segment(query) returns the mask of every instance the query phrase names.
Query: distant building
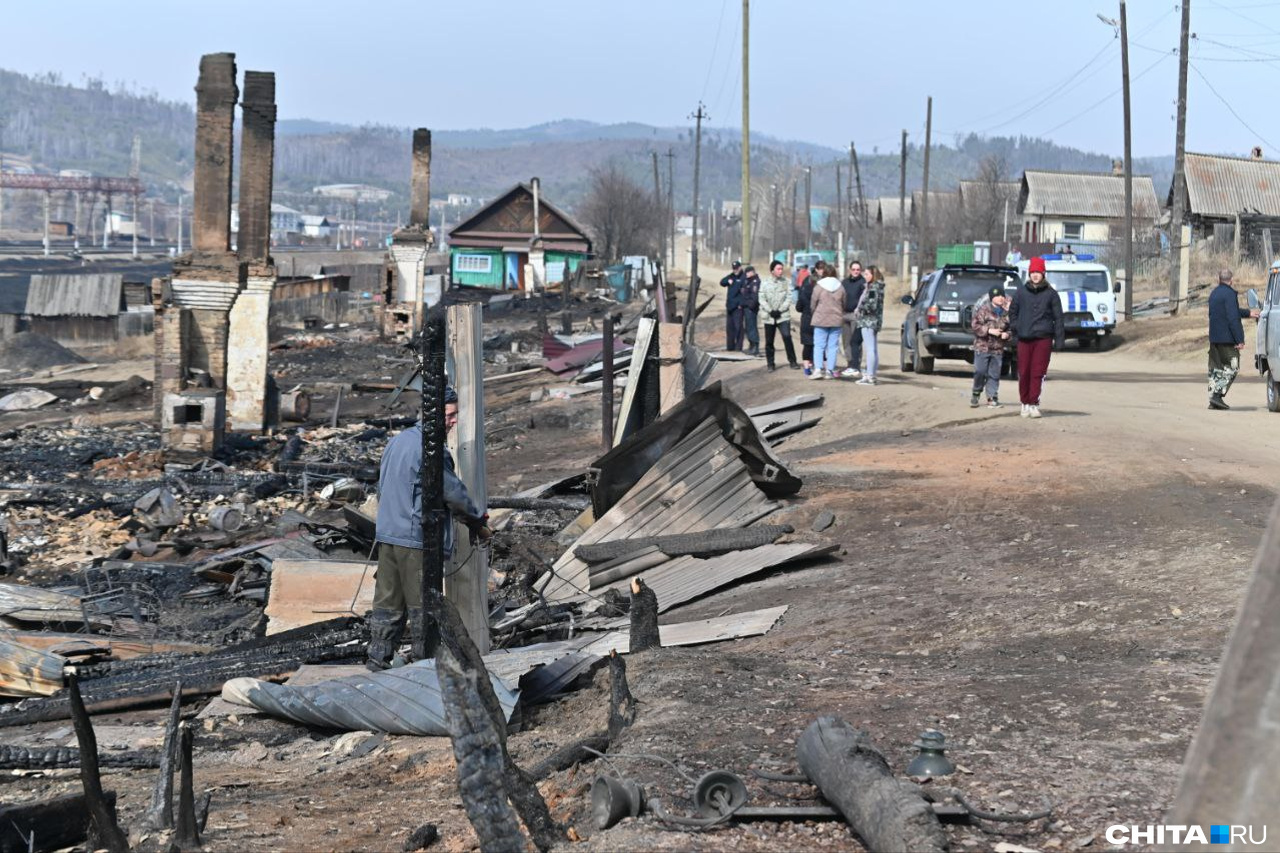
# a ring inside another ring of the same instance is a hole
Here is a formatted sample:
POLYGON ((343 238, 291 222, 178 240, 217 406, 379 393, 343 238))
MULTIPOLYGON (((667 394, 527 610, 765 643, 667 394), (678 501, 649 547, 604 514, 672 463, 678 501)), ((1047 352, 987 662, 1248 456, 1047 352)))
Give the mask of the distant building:
MULTIPOLYGON (((92 273, 88 274, 36 274, 31 276, 27 289, 25 303, 15 321, 0 324, 7 332, 33 331, 71 347, 111 346, 126 338, 152 334, 153 311, 150 305, 130 305, 126 297, 127 289, 121 274, 92 273)), ((16 308, 15 304, 0 306, 10 311, 16 308)))
MULTIPOLYGON (((887 196, 874 200, 874 213, 876 224, 882 228, 897 229, 903 227, 902 206, 902 198, 898 196, 887 196)), ((913 222, 913 197, 908 195, 905 200, 907 215, 907 225, 913 222)))
MULTIPOLYGON (((1187 152, 1185 156, 1185 193, 1183 201, 1187 217, 1197 235, 1212 234, 1215 225, 1235 225, 1238 218, 1246 234, 1265 228, 1280 229, 1280 161, 1262 160, 1261 149, 1255 149, 1254 156, 1247 158, 1228 157, 1187 152)), ((1169 204, 1173 204, 1173 190, 1171 186, 1168 196, 1169 204)))
MULTIPOLYGON (((296 235, 302 232, 301 221, 301 212, 281 204, 271 203, 271 240, 276 243, 284 243, 289 241, 290 235, 296 235)), ((231 231, 236 234, 239 230, 239 219, 238 204, 233 204, 231 212, 231 231)))
MULTIPOLYGON (((530 252, 534 238, 533 195, 531 188, 523 183, 513 187, 451 229, 449 236, 451 281, 455 284, 508 289, 526 289, 525 268, 530 262, 530 252)), ((586 231, 569 216, 539 195, 539 233, 544 256, 546 283, 559 282, 576 270, 579 264, 591 252, 591 243, 586 231)))
POLYGON ((323 239, 331 236, 334 227, 328 217, 321 215, 299 214, 300 233, 306 237, 323 239))
POLYGON ((454 207, 468 207, 474 205, 475 201, 471 196, 460 193, 449 193, 447 196, 447 205, 454 207))
POLYGON ((333 184, 313 187, 312 192, 321 196, 359 202, 383 202, 393 195, 392 191, 378 187, 362 184, 333 184))
MULTIPOLYGON (((1125 215, 1123 170, 1101 173, 1059 172, 1028 170, 1022 176, 1017 212, 1021 223, 1022 241, 1034 243, 1099 243, 1111 240, 1113 224, 1123 221, 1125 215)), ((1153 223, 1158 214, 1159 206, 1151 177, 1134 175, 1132 180, 1135 228, 1153 223)), ((1124 234, 1122 227, 1116 236, 1124 234)))

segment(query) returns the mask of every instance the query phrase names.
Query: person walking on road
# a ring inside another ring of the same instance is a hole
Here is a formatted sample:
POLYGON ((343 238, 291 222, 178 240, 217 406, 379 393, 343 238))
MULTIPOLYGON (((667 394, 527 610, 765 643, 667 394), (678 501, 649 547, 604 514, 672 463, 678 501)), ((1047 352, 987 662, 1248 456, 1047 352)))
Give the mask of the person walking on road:
POLYGON ((801 265, 802 276, 797 279, 798 283, 795 301, 796 309, 800 314, 800 337, 804 375, 809 376, 813 374, 814 358, 814 337, 811 319, 812 315, 811 306, 813 289, 816 282, 815 277, 809 273, 807 265, 801 265))
POLYGON ((759 300, 763 314, 765 341, 765 354, 768 371, 776 370, 775 353, 775 335, 781 337, 790 369, 799 369, 790 330, 790 314, 795 302, 795 293, 790 280, 784 273, 784 263, 775 259, 770 266, 770 277, 760 287, 759 300))
POLYGON ((878 346, 877 335, 883 325, 884 290, 885 286, 882 272, 875 266, 871 266, 866 269, 864 287, 853 313, 856 330, 861 340, 861 351, 866 355, 866 370, 856 384, 863 385, 876 385, 878 369, 878 346))
POLYGON ((1208 375, 1209 401, 1209 410, 1226 410, 1230 408, 1224 399, 1239 371, 1240 352, 1245 346, 1244 328, 1241 320, 1246 317, 1257 319, 1260 315, 1260 311, 1239 307, 1238 294, 1233 287, 1233 272, 1228 269, 1221 269, 1218 276, 1218 284, 1211 293, 1208 300, 1209 328, 1208 375))
POLYGON ((815 266, 814 277, 818 278, 811 295, 811 322, 813 327, 815 364, 811 379, 836 379, 836 362, 838 357, 840 333, 846 308, 844 287, 840 279, 836 277, 834 269, 819 261, 815 266))
POLYGON ((1065 344, 1065 328, 1060 296, 1045 277, 1045 260, 1041 257, 1034 257, 1029 261, 1028 279, 1018 290, 1009 309, 1009 327, 1017 341, 1017 359, 1019 367, 1019 389, 1022 406, 1021 417, 1041 418, 1040 404, 1042 389, 1053 349, 1061 350, 1065 344))
POLYGON ((998 398, 999 382, 1002 366, 1004 349, 1011 336, 1007 311, 1009 300, 1003 287, 998 285, 991 288, 988 294, 975 308, 971 326, 974 336, 974 375, 970 408, 978 408, 985 387, 988 408, 998 408, 1000 404, 998 398))
POLYGON ((859 368, 862 358, 862 336, 855 321, 854 312, 861 300, 866 283, 861 262, 854 260, 849 263, 848 274, 843 282, 845 290, 845 300, 848 307, 843 319, 841 334, 841 341, 848 365, 841 376, 856 378, 860 376, 859 368))
MULTIPOLYGON (((367 668, 374 671, 388 669, 401 642, 407 616, 416 647, 423 626, 421 575, 423 562, 421 473, 423 436, 420 422, 398 434, 388 442, 381 459, 376 534, 379 549, 372 610, 369 621, 370 633, 367 668)), ((444 557, 452 556, 454 545, 454 516, 460 517, 474 539, 486 540, 493 536, 487 525, 489 516, 473 502, 464 483, 455 475, 453 459, 446 449, 444 458, 443 495, 447 510, 444 528, 444 557)), ((447 433, 455 429, 458 419, 458 398, 453 388, 445 388, 445 428, 447 433)))
POLYGON ((759 356, 759 340, 758 317, 760 307, 759 294, 761 283, 760 278, 753 265, 747 265, 744 271, 744 281, 740 292, 739 311, 740 311, 738 349, 742 348, 742 337, 744 333, 748 345, 747 354, 755 357, 759 356))
POLYGON ((739 306, 741 290, 745 277, 740 260, 735 260, 732 265, 732 271, 720 280, 720 286, 726 289, 726 342, 725 349, 730 352, 740 350, 742 334, 740 323, 740 316, 737 310, 739 306))

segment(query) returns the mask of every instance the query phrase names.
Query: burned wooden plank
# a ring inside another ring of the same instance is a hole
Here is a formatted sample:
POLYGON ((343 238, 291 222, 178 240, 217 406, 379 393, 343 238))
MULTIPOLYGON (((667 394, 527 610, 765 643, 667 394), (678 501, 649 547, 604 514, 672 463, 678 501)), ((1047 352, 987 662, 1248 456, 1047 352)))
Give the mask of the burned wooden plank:
POLYGON ((52 695, 63 689, 65 659, 51 652, 36 650, 0 634, 0 695, 19 697, 46 696, 52 695))
POLYGON ((154 830, 173 828, 173 782, 174 768, 178 755, 178 729, 180 718, 182 689, 181 680, 174 684, 173 694, 157 776, 153 789, 152 798, 143 819, 144 827, 154 830))
POLYGON ((874 746, 867 735, 835 717, 821 717, 807 728, 797 743, 797 759, 802 770, 828 801, 837 807, 870 851, 906 850, 942 853, 948 849, 947 838, 928 802, 908 784, 894 777, 883 754, 874 746))
MULTIPOLYGON (((87 838, 90 821, 85 795, 77 792, 38 802, 0 805, 0 853, 28 853, 32 851, 48 851, 64 849, 78 845, 87 838)), ((116 813, 116 792, 104 791, 104 800, 112 818, 116 813)))
POLYGON ((634 653, 661 646, 658 622, 659 605, 657 596, 653 590, 647 586, 641 578, 632 578, 629 591, 631 596, 629 650, 634 653))
POLYGON ((91 836, 95 847, 104 846, 112 853, 125 853, 129 849, 127 837, 117 823, 114 807, 109 806, 101 785, 96 737, 80 693, 77 680, 73 675, 68 686, 70 709, 79 746, 80 758, 80 776, 84 790, 85 800, 91 823, 91 836))
POLYGON ((190 725, 182 725, 179 742, 179 771, 180 775, 179 788, 179 797, 175 830, 172 842, 180 851, 200 849, 201 842, 195 803, 193 773, 193 747, 194 731, 190 725))
MULTIPOLYGON (((0 744, 0 770, 16 770, 68 769, 80 767, 80 752, 78 748, 64 747, 32 748, 15 745, 0 744)), ((160 766, 161 754, 153 749, 120 752, 107 752, 99 757, 100 766, 120 768, 148 768, 160 766)))

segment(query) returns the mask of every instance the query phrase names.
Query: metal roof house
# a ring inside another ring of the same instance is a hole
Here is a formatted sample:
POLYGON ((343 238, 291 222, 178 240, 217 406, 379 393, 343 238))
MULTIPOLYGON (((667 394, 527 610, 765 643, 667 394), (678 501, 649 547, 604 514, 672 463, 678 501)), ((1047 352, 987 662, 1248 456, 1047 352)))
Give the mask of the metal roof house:
POLYGON ((152 333, 153 315, 150 305, 129 306, 126 294, 128 289, 120 273, 90 273, 86 274, 33 274, 27 288, 25 304, 14 331, 32 331, 46 336, 68 346, 97 346, 112 345, 125 338, 144 336, 152 333))
MULTIPOLYGON (((889 196, 880 198, 874 202, 875 210, 875 220, 877 225, 883 228, 897 228, 902 227, 902 198, 898 196, 889 196)), ((913 219, 912 215, 913 207, 913 198, 909 195, 905 201, 908 225, 913 219)))
MULTIPOLYGON (((1052 243, 1059 242, 1105 242, 1111 239, 1112 226, 1122 222, 1125 215, 1123 174, 1114 172, 1094 173, 1027 170, 1022 177, 1017 209, 1024 241, 1052 243)), ((1134 175, 1132 180, 1135 227, 1148 226, 1154 222, 1160 210, 1151 176, 1134 175)))
MULTIPOLYGON (((1187 152, 1185 156, 1185 186, 1184 207, 1193 226, 1206 229, 1214 223, 1235 223, 1236 219, 1252 221, 1269 219, 1280 220, 1280 161, 1263 160, 1259 150, 1255 157, 1241 158, 1187 152)), ((1171 205, 1173 201, 1171 186, 1168 198, 1171 205)))
POLYGON ((536 230, 534 215, 534 191, 528 184, 520 183, 499 195, 492 201, 451 229, 449 237, 451 280, 453 284, 504 289, 524 289, 531 249, 537 250, 536 241, 544 254, 545 282, 550 283, 563 281, 591 253, 591 241, 584 228, 539 193, 536 230))

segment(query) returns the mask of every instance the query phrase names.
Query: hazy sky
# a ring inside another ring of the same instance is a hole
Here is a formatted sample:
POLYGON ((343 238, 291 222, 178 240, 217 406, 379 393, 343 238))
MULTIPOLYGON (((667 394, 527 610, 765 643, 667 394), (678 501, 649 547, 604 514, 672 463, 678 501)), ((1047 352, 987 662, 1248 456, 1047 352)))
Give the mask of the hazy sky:
MULTIPOLYGON (((241 69, 276 71, 280 117, 454 129, 519 127, 564 118, 681 126, 701 98, 717 126, 740 126, 741 0, 440 0, 355 2, 239 0, 217 3, 149 2, 47 4, 7 0, 0 8, 6 35, 0 66, 24 72, 58 71, 71 83, 87 74, 132 83, 168 98, 191 101, 200 53, 233 50, 241 69)), ((1117 154, 1122 150, 1119 40, 1096 15, 1118 16, 1117 0, 751 0, 751 124, 761 132, 842 147, 853 139, 863 151, 895 148, 902 128, 922 140, 926 95, 933 95, 935 140, 949 142, 957 132, 1042 136, 1093 151, 1117 154)), ((1269 100, 1280 81, 1280 3, 1255 0, 1194 0, 1187 147, 1192 150, 1245 154, 1255 143, 1280 158, 1280 115, 1269 100)), ((1133 0, 1129 3, 1135 156, 1173 152, 1179 7, 1171 0, 1133 0)))

